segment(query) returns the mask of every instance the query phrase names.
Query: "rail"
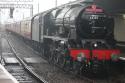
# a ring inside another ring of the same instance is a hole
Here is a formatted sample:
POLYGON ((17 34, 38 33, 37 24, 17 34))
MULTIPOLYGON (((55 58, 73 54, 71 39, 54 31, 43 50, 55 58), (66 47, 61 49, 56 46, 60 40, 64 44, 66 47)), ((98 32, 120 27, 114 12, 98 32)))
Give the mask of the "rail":
POLYGON ((18 56, 22 54, 18 53, 17 53, 14 47, 10 42, 11 41, 7 39, 8 43, 12 49, 13 52, 15 56, 20 62, 23 66, 27 72, 28 72, 36 79, 41 83, 49 83, 45 80, 44 79, 44 78, 40 76, 31 69, 30 69, 26 63, 18 56))

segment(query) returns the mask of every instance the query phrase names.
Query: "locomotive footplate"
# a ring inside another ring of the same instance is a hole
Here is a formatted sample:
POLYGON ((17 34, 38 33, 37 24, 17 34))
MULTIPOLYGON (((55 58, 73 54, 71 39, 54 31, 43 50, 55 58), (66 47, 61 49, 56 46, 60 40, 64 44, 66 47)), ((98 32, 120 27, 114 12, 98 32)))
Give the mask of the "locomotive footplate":
POLYGON ((28 58, 24 58, 24 61, 28 64, 34 64, 40 63, 44 63, 48 62, 39 57, 30 57, 28 58))
POLYGON ((119 60, 124 61, 125 61, 125 54, 121 54, 119 57, 119 60))
POLYGON ((14 65, 19 65, 19 61, 14 57, 4 57, 5 66, 6 65, 12 64, 11 65, 13 64, 14 65))
POLYGON ((125 54, 121 54, 121 56, 119 56, 119 62, 121 65, 122 66, 123 66, 125 70, 125 54))
POLYGON ((125 57, 119 57, 119 60, 125 61, 125 57))

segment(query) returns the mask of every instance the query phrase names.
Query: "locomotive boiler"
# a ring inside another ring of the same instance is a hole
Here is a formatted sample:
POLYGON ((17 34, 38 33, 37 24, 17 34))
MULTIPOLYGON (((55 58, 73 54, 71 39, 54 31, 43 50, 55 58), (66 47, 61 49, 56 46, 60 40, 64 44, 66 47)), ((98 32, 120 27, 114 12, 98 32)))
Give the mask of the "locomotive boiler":
MULTIPOLYGON (((119 62, 119 61, 118 57, 120 53, 120 49, 116 49, 114 35, 114 21, 113 17, 108 14, 105 10, 92 2, 82 1, 77 1, 67 4, 63 5, 35 15, 30 21, 31 21, 31 26, 29 26, 30 33, 30 37, 28 39, 24 34, 23 36, 26 41, 28 41, 28 44, 32 45, 33 48, 38 51, 44 56, 48 59, 49 62, 56 64, 62 68, 63 68, 68 71, 73 71, 77 73, 90 70, 94 72, 96 72, 102 70, 102 68, 105 68, 104 64, 106 63, 110 64, 119 62)), ((8 28, 9 31, 12 31, 11 28, 8 28)), ((23 26, 19 27, 22 28, 23 26)), ((22 33, 24 32, 19 32, 22 33)))

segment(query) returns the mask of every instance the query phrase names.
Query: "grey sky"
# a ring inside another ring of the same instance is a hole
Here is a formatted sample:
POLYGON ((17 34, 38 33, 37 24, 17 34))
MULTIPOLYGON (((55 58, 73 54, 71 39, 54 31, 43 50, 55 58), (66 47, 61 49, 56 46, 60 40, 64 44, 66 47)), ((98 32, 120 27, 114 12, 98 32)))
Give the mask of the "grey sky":
MULTIPOLYGON (((34 13, 38 12, 38 4, 39 6, 39 12, 45 11, 45 10, 53 8, 56 6, 56 0, 34 0, 34 13), (38 3, 39 1, 39 5, 38 3), (35 5, 36 5, 36 6, 35 7, 35 5)), ((70 1, 75 1, 73 0, 57 0, 57 4, 58 6, 62 4, 67 3, 70 1)))
MULTIPOLYGON (((17 7, 14 11, 14 15, 13 13, 14 17, 14 19, 10 19, 9 16, 9 9, 1 9, 0 13, 0 17, 2 17, 0 19, 2 19, 1 21, 3 22, 8 21, 9 22, 13 20, 16 21, 21 20, 23 18, 29 17, 30 15, 30 10, 28 9, 17 9, 17 7)), ((43 12, 44 11, 55 7, 55 4, 56 0, 33 0, 33 14, 37 14, 38 12, 38 3, 39 5, 39 12, 43 12)), ((73 0, 57 0, 57 5, 59 5, 67 3, 70 1, 75 1, 73 0)), ((13 3, 15 2, 11 2, 9 3, 13 3)))

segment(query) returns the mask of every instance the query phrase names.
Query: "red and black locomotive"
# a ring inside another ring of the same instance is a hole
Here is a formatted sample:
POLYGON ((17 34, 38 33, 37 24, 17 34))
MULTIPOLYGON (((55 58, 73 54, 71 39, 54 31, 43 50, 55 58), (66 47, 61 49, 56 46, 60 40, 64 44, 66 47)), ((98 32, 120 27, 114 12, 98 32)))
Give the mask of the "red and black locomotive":
POLYGON ((116 43, 114 37, 114 20, 111 16, 107 14, 105 10, 92 2, 82 1, 77 1, 71 3, 60 6, 44 12, 40 13, 36 15, 31 19, 26 20, 14 24, 21 25, 15 28, 17 28, 21 31, 16 31, 16 29, 12 30, 13 28, 12 24, 10 24, 7 28, 8 31, 11 31, 19 35, 23 36, 24 39, 36 50, 40 52, 51 62, 55 64, 57 64, 61 67, 67 70, 71 71, 80 72, 78 71, 90 70, 94 72, 99 70, 103 70, 101 69, 104 68, 104 64, 110 64, 119 62, 118 56, 119 58, 120 50, 115 48, 116 43))

